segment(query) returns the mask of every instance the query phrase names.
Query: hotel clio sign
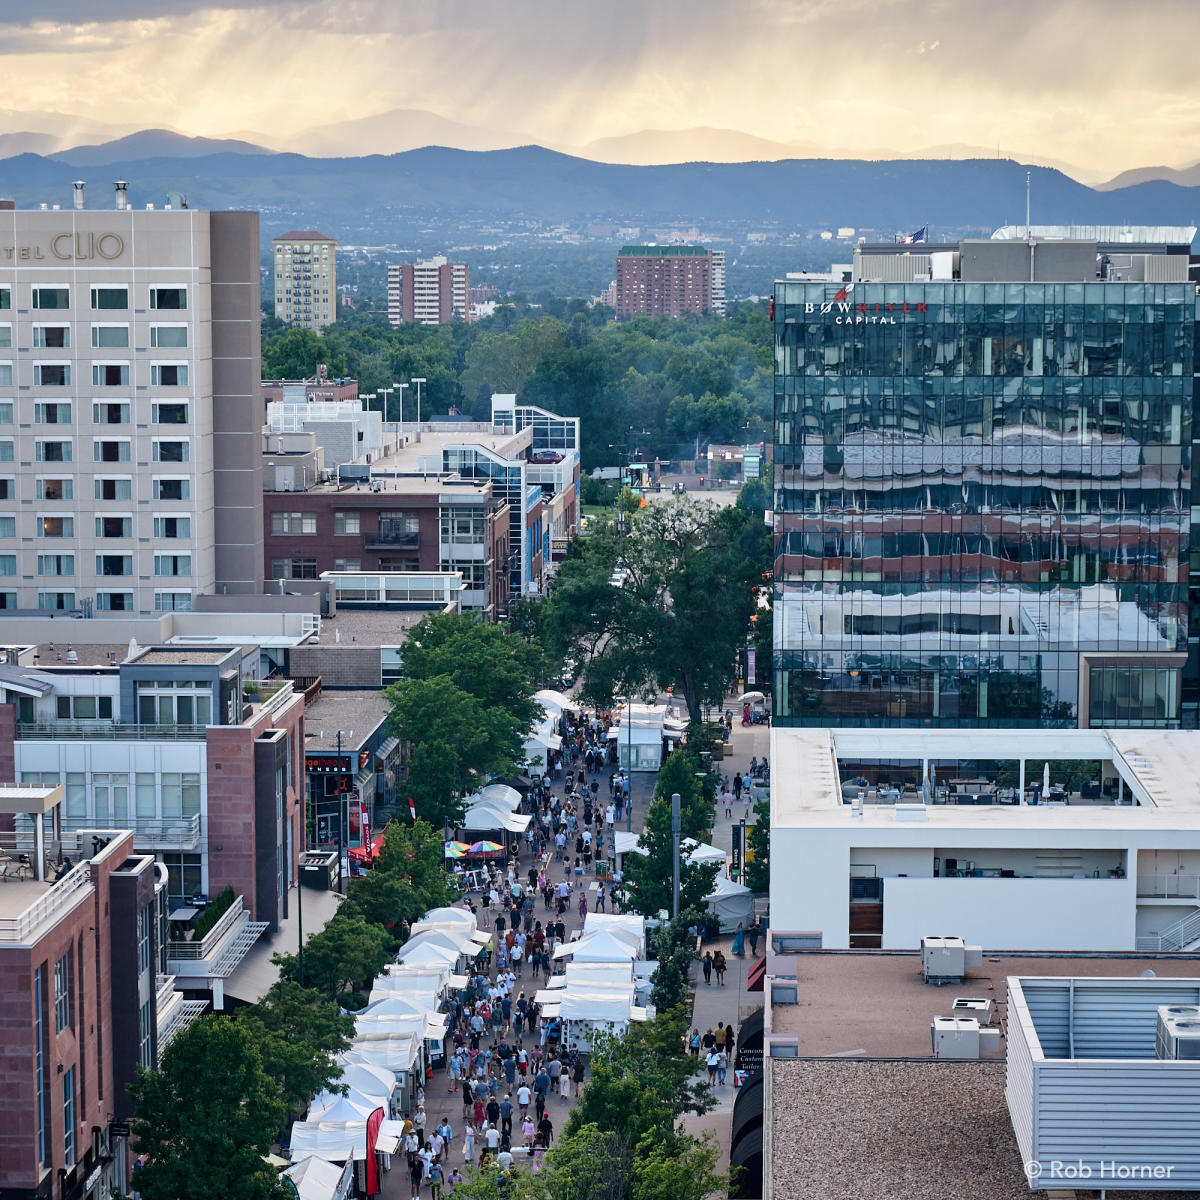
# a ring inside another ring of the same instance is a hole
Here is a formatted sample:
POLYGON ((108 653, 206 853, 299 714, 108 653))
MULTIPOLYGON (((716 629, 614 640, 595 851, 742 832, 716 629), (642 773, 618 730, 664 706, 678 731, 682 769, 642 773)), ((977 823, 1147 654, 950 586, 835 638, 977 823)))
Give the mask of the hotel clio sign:
POLYGON ((114 232, 79 232, 65 231, 50 235, 48 238, 25 244, 0 244, 0 263, 39 262, 52 265, 56 262, 74 262, 114 260, 124 255, 126 245, 123 236, 114 232))

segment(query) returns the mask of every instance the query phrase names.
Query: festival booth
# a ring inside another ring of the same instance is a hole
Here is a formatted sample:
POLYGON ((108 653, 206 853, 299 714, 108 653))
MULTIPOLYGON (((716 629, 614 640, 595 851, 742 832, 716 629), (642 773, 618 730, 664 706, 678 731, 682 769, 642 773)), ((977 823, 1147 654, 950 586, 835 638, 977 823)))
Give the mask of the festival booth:
POLYGON ((570 958, 575 962, 606 963, 631 962, 639 957, 637 946, 614 930, 598 930, 561 945, 554 950, 554 959, 570 958))
POLYGON ((648 850, 640 844, 641 834, 629 831, 615 830, 613 835, 614 839, 615 853, 614 869, 612 878, 616 881, 622 881, 624 877, 626 859, 629 854, 634 853, 644 856, 648 856, 648 850))
POLYGON ((625 1036, 632 1022, 649 1020, 653 1011, 633 1004, 633 987, 626 987, 623 991, 610 988, 595 988, 585 991, 568 988, 547 994, 549 998, 541 1006, 541 1020, 559 1018, 562 1028, 560 1044, 567 1046, 575 1043, 582 1051, 592 1050, 594 1035, 599 1032, 619 1037, 625 1036))
POLYGON ((353 1159, 362 1160, 366 1159, 366 1117, 354 1122, 310 1120, 293 1123, 289 1152, 294 1164, 307 1157, 315 1157, 333 1163, 346 1163, 353 1159))
POLYGON ((581 936, 585 937, 601 931, 608 931, 633 946, 638 957, 644 957, 646 950, 644 916, 634 913, 613 913, 589 912, 585 918, 581 936))
POLYGON ((687 863, 691 865, 704 865, 714 863, 723 869, 727 862, 727 855, 725 851, 709 844, 699 842, 691 838, 686 838, 680 843, 685 854, 687 863))
POLYGON ((542 706, 548 715, 557 721, 565 711, 580 712, 580 704, 561 692, 551 689, 543 689, 534 693, 533 700, 542 706))
POLYGON ((714 889, 706 899, 705 904, 718 923, 721 933, 734 932, 739 924, 748 929, 755 922, 753 894, 749 888, 722 875, 718 875, 715 880, 714 889))
POLYGON ((340 1167, 315 1155, 309 1155, 283 1170, 280 1174, 292 1182, 298 1200, 349 1200, 353 1193, 354 1179, 353 1159, 349 1159, 340 1167))
POLYGON ((619 715, 619 723, 609 727, 608 738, 616 750, 619 764, 625 771, 657 772, 662 765, 665 712, 665 706, 634 704, 624 706, 619 715))
POLYGON ((360 1033, 354 1037, 349 1049, 339 1059, 345 1063, 361 1063, 391 1072, 395 1080, 396 1089, 393 1095, 400 1110, 410 1111, 414 1106, 418 1086, 422 1086, 424 1074, 422 1060, 423 1041, 417 1033, 360 1033))

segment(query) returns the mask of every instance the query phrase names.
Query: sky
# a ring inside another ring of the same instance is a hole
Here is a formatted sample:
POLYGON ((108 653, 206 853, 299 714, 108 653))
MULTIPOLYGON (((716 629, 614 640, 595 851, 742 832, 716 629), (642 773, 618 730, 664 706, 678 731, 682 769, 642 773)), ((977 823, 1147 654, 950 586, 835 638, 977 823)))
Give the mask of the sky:
POLYGON ((457 122, 523 134, 546 145, 573 146, 647 129, 725 128, 839 157, 968 145, 1028 161, 1075 164, 1094 178, 1143 165, 1184 166, 1200 161, 1200 88, 1196 83, 1195 47, 1200 39, 1200 4, 1195 0, 609 0, 344 0, 333 3, 286 3, 269 0, 0 0, 0 103, 21 111, 0 115, 0 132, 31 128, 31 113, 74 114, 92 126, 167 127, 192 135, 256 137, 286 147, 307 129, 402 108, 425 109, 457 122))

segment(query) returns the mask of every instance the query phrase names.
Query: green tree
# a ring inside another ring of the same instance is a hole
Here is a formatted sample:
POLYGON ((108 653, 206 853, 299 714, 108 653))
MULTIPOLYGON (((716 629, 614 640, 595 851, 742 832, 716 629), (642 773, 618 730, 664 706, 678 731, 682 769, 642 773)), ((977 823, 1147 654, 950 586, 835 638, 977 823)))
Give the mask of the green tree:
POLYGON ((748 831, 749 846, 753 854, 753 859, 747 862, 745 883, 755 893, 765 893, 769 890, 770 876, 770 802, 760 802, 755 805, 755 823, 748 831))
POLYGON ((720 509, 681 496, 648 506, 630 520, 627 534, 601 533, 572 543, 583 547, 562 561, 549 602, 548 632, 556 645, 574 649, 585 665, 581 690, 585 699, 608 704, 614 693, 643 694, 677 684, 692 720, 700 720, 704 704, 719 704, 736 679, 738 654, 745 643, 763 569, 769 569, 769 539, 765 527, 735 507, 720 509), (608 580, 618 563, 628 571, 623 586, 613 587, 608 580))
POLYGON ((736 1170, 717 1171, 716 1167, 721 1151, 714 1135, 707 1131, 699 1138, 684 1134, 674 1134, 660 1141, 648 1138, 638 1145, 632 1160, 630 1187, 631 1200, 707 1200, 718 1195, 723 1199, 731 1194, 736 1178, 736 1170))
POLYGON ((346 365, 344 356, 339 353, 331 354, 330 347, 320 335, 309 329, 292 327, 264 348, 262 359, 263 379, 307 379, 314 376, 318 363, 324 363, 329 366, 331 376, 337 377, 345 373, 346 365))
POLYGON ((197 1020, 175 1037, 162 1054, 159 1071, 142 1070, 130 1088, 135 1110, 133 1126, 136 1152, 146 1157, 137 1177, 137 1188, 145 1200, 209 1200, 213 1197, 238 1197, 247 1200, 286 1200, 287 1193, 264 1158, 287 1112, 278 1085, 265 1071, 251 1032, 240 1024, 212 1014, 197 1020))
POLYGON ((632 1163, 632 1146, 615 1130, 604 1130, 592 1123, 575 1128, 569 1137, 563 1137, 548 1151, 543 1169, 545 1194, 557 1200, 624 1200, 628 1193, 632 1163))
POLYGON ((691 966, 696 959, 696 936, 693 930, 704 923, 704 913, 691 909, 681 909, 681 916, 659 926, 651 937, 657 965, 651 979, 655 1004, 667 1011, 687 1004, 689 998, 691 966))
MULTIPOLYGON (((314 935, 305 946, 304 963, 306 985, 322 991, 335 1001, 343 990, 366 986, 381 972, 391 956, 392 942, 387 930, 367 919, 361 912, 344 908, 338 911, 320 932, 314 935)), ((277 955, 272 960, 279 966, 281 979, 298 980, 299 961, 296 955, 277 955)))
POLYGON ((527 730, 512 712, 500 707, 490 707, 456 685, 448 675, 426 679, 406 679, 386 690, 390 706, 388 728, 409 745, 407 790, 421 816, 435 826, 455 826, 462 820, 463 797, 491 776, 512 774, 524 757, 524 741, 527 730))
POLYGON ((337 1006, 318 990, 306 988, 291 980, 280 980, 270 988, 260 1001, 239 1011, 237 1020, 248 1031, 260 1057, 263 1069, 279 1083, 283 1097, 290 1110, 300 1110, 316 1095, 330 1086, 342 1073, 336 1057, 349 1046, 354 1032, 354 1017, 340 1012, 337 1006))

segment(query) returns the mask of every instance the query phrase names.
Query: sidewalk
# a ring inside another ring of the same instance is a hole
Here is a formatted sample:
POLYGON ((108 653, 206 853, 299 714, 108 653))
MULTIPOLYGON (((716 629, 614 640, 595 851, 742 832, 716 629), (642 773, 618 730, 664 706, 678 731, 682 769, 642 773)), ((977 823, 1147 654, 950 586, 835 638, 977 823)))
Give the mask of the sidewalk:
MULTIPOLYGON (((754 960, 747 940, 744 957, 736 957, 731 954, 732 934, 704 943, 705 950, 722 950, 728 963, 724 988, 717 985, 715 974, 710 985, 705 985, 702 971, 696 967, 692 1022, 702 1035, 719 1022, 740 1028, 742 1020, 762 1006, 762 995, 746 991, 747 975, 754 960)), ((681 1121, 686 1131, 697 1134, 707 1130, 715 1134, 723 1152, 717 1169, 727 1167, 731 1138, 733 1105, 736 1098, 733 1064, 730 1060, 725 1085, 712 1088, 717 1106, 701 1118, 691 1113, 681 1121)), ((745 774, 751 757, 770 757, 769 726, 742 727, 735 716, 731 740, 726 749, 726 757, 714 766, 731 778, 739 771, 745 774)), ((732 827, 742 822, 743 807, 740 803, 734 806, 734 818, 725 818, 723 807, 718 805, 714 818, 712 844, 731 853, 733 844, 732 827)), ((758 945, 760 956, 765 948, 761 939, 758 945)), ((738 705, 728 704, 736 713, 738 705)), ((704 1074, 702 1059, 699 1071, 704 1074)))

